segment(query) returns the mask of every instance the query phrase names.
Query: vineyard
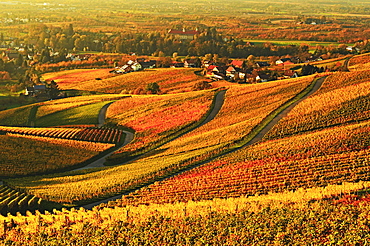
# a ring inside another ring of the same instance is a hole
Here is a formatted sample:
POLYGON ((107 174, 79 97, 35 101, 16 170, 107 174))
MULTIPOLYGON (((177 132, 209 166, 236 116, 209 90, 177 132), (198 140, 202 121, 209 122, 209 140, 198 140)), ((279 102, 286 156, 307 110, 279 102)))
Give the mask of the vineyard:
POLYGON ((70 89, 71 84, 75 84, 84 82, 92 80, 95 80, 96 78, 103 79, 108 78, 114 76, 110 73, 108 72, 112 69, 73 69, 75 70, 70 70, 62 71, 58 72, 46 73, 42 76, 44 80, 54 80, 58 85, 61 89, 70 89))
POLYGON ((58 139, 47 137, 39 137, 30 135, 8 134, 6 135, 0 135, 0 141, 2 148, 2 153, 0 156, 0 177, 13 177, 31 175, 36 175, 44 173, 53 173, 53 172, 72 168, 92 158, 101 152, 115 146, 113 144, 99 143, 62 139, 58 139))
POLYGON ((17 126, 30 126, 29 118, 32 111, 35 106, 36 105, 28 105, 22 107, 0 111, 0 125, 17 126))
MULTIPOLYGON (((52 74, 48 74, 48 78, 52 78, 59 81, 61 89, 67 90, 68 89, 72 89, 84 91, 91 91, 92 89, 97 92, 106 93, 117 93, 132 94, 137 89, 144 89, 147 84, 156 82, 160 86, 162 93, 175 93, 192 91, 192 87, 196 82, 203 81, 204 77, 199 76, 194 73, 200 69, 188 69, 180 68, 178 69, 167 68, 163 69, 156 69, 148 70, 126 74, 112 77, 104 78, 103 75, 99 75, 104 79, 100 80, 96 80, 92 78, 95 73, 99 73, 93 70, 93 72, 85 71, 80 72, 76 70, 76 74, 72 73, 58 77, 58 72, 54 78, 52 74), (77 80, 71 76, 77 76, 77 80), (81 75, 84 79, 80 79, 81 75), (83 73, 82 75, 78 74, 83 73)), ((108 71, 105 72, 109 75, 108 71)))
MULTIPOLYGON (((254 84, 233 84, 225 82, 214 82, 212 90, 190 91, 191 85, 197 80, 193 70, 164 69, 159 73, 146 72, 145 81, 139 79, 140 73, 126 74, 92 81, 101 71, 69 71, 46 75, 51 78, 63 80, 74 89, 85 90, 89 87, 101 92, 125 92, 139 87, 150 81, 155 81, 170 93, 159 95, 118 95, 114 94, 69 98, 45 102, 0 112, 0 143, 2 150, 0 157, 0 176, 3 182, 0 188, 0 242, 16 245, 32 244, 125 245, 170 244, 195 245, 213 244, 218 245, 300 245, 310 243, 317 245, 327 244, 362 245, 369 239, 368 230, 370 162, 370 70, 358 70, 311 76, 254 84), (92 210, 74 208, 119 195, 119 199, 95 206, 92 210), (274 124, 259 142, 248 143, 270 123, 274 124), (106 154, 98 168, 80 169, 100 157, 106 154), (134 139, 122 148, 127 130, 134 133, 134 139), (209 121, 204 122, 218 104, 219 109, 209 121), (279 112, 285 112, 280 120, 273 121, 279 112), (100 116, 103 108, 107 109, 102 122, 100 116), (81 77, 74 85, 74 76, 81 77), (177 74, 183 73, 182 79, 178 79, 177 74)), ((349 64, 360 63, 358 56, 350 59, 349 64)))
POLYGON ((155 96, 140 96, 134 97, 128 100, 123 99, 112 104, 107 111, 107 122, 116 125, 120 125, 135 130, 135 139, 130 143, 109 157, 109 162, 119 162, 130 156, 134 156, 139 154, 144 153, 190 129, 196 125, 201 119, 205 117, 211 106, 215 91, 207 91, 205 92, 195 92, 190 94, 176 95, 168 95, 159 97, 155 96))
POLYGON ((363 55, 358 55, 353 57, 350 59, 348 64, 349 68, 351 71, 360 70, 368 70, 370 61, 370 55, 368 54, 361 54, 363 55))
POLYGON ((44 210, 46 201, 43 200, 32 195, 28 195, 22 192, 17 191, 9 187, 0 184, 0 216, 8 214, 14 214, 18 212, 25 214, 26 211, 31 211, 33 212, 37 210, 40 211, 44 210))
POLYGON ((124 165, 86 173, 81 171, 38 177, 30 177, 8 180, 9 185, 27 190, 31 193, 47 200, 69 204, 78 204, 85 203, 90 199, 112 195, 127 191, 171 174, 179 170, 192 166, 213 156, 243 140, 252 130, 258 124, 271 112, 306 88, 312 82, 313 77, 296 79, 246 86, 238 86, 231 88, 227 91, 224 104, 218 115, 210 122, 164 145, 140 159, 124 165), (224 134, 226 130, 229 134, 224 134))
POLYGON ((60 210, 55 210, 51 213, 28 213, 24 216, 17 215, 4 217, 0 216, 0 240, 13 245, 56 245, 154 245, 203 245, 207 244, 222 245, 306 245, 308 241, 314 245, 330 244, 363 245, 370 239, 368 232, 370 228, 368 223, 369 205, 369 197, 363 197, 355 195, 337 196, 322 196, 326 189, 316 189, 311 191, 297 193, 275 194, 253 198, 244 198, 182 203, 173 204, 140 206, 136 207, 94 209, 90 211, 82 209, 60 210))
POLYGON ((368 135, 370 128, 370 121, 344 127, 340 127, 278 140, 268 141, 242 149, 208 164, 176 176, 165 181, 154 184, 125 197, 116 205, 176 202, 192 200, 203 200, 216 198, 239 197, 245 195, 264 194, 270 192, 281 192, 285 190, 294 190, 301 188, 323 186, 345 182, 357 182, 361 180, 369 180, 369 151, 370 139, 368 135))
POLYGON ((122 130, 111 128, 37 128, 15 127, 4 127, 0 126, 0 134, 12 133, 14 134, 44 137, 63 139, 85 141, 115 144, 121 143, 124 139, 124 133, 122 130))
MULTIPOLYGON (((40 107, 41 111, 44 115, 38 118, 35 118, 35 126, 42 127, 46 127, 68 125, 88 125, 90 124, 95 125, 99 125, 98 116, 102 107, 106 105, 115 101, 116 100, 110 101, 100 101, 91 103, 87 103, 82 105, 76 106, 73 105, 66 108, 61 108, 58 104, 57 109, 54 107, 47 107, 47 114, 46 114, 43 106, 40 107)), ((62 106, 66 106, 65 104, 62 106)))
POLYGON ((369 119, 370 117, 370 71, 356 71, 358 72, 336 73, 328 77, 320 91, 304 101, 296 107, 273 128, 265 137, 267 139, 279 138, 296 134, 303 132, 315 130, 337 125, 351 123, 369 119))
POLYGON ((70 98, 66 98, 52 101, 43 102, 38 104, 38 107, 36 115, 36 119, 65 110, 76 108, 87 105, 102 102, 107 102, 124 98, 126 96, 118 95, 113 95, 109 94, 111 95, 98 95, 82 96, 70 98))

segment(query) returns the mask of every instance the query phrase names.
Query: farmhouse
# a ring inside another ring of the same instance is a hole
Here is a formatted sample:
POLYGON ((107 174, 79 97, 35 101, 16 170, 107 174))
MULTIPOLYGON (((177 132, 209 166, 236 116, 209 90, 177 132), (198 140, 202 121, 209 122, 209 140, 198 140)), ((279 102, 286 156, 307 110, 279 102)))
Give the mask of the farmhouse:
POLYGON ((175 68, 184 67, 184 63, 182 62, 173 61, 170 67, 175 68))
POLYGON ((274 63, 277 65, 287 65, 294 64, 291 60, 290 58, 283 58, 278 60, 274 63))
POLYGON ((28 96, 36 96, 34 97, 45 95, 47 94, 47 89, 46 85, 35 85, 32 87, 26 87, 26 90, 25 95, 28 96))
POLYGON ((268 67, 271 65, 267 62, 256 62, 256 66, 260 68, 267 67, 268 67))

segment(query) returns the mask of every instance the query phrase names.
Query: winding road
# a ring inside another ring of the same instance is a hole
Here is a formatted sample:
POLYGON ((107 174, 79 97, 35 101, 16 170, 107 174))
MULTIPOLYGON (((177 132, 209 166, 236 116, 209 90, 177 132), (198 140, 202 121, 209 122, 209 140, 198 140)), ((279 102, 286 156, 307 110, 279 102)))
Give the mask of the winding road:
MULTIPOLYGON (((105 163, 107 157, 111 155, 115 150, 116 152, 116 147, 115 149, 105 155, 97 160, 81 168, 75 169, 72 171, 81 170, 95 168, 101 167, 105 167, 104 163, 105 163)), ((112 102, 103 106, 100 111, 98 117, 98 127, 100 127, 104 125, 106 117, 107 110, 108 108, 113 102, 112 102)), ((134 138, 134 134, 131 132, 122 130, 125 135, 125 141, 118 147, 120 148, 124 147, 126 145, 131 142, 134 138)))
MULTIPOLYGON (((240 149, 258 142, 262 140, 265 134, 276 124, 284 117, 298 104, 313 94, 320 89, 326 78, 326 76, 315 80, 313 88, 305 95, 301 98, 295 102, 290 105, 281 112, 274 117, 264 128, 249 141, 242 146, 231 150, 231 151, 224 153, 223 155, 231 153, 236 151, 240 149)), ((198 126, 199 127, 214 119, 221 108, 223 104, 226 91, 222 91, 216 96, 214 108, 210 114, 203 123, 198 126)), ((122 198, 123 194, 112 197, 82 206, 86 209, 91 209, 95 206, 122 198)), ((213 158, 202 163, 196 166, 202 165, 213 160, 214 159, 220 157, 218 156, 213 158)), ((178 173, 178 174, 183 172, 188 170, 184 170, 178 173)), ((167 179, 164 178, 160 180, 167 179)))
MULTIPOLYGON (((214 119, 214 118, 218 113, 221 109, 224 102, 224 97, 226 93, 226 90, 221 90, 223 91, 218 92, 214 99, 214 103, 213 107, 210 112, 206 118, 201 124, 194 128, 166 142, 167 143, 176 139, 192 131, 209 122, 214 119)), ((104 164, 108 156, 112 155, 115 150, 111 151, 104 156, 93 162, 81 168, 75 169, 72 171, 81 170, 101 167, 106 167, 104 164)), ((102 107, 99 113, 98 120, 98 126, 100 127, 104 125, 106 117, 106 113, 108 108, 112 103, 108 103, 102 107)), ((125 135, 125 141, 118 147, 121 148, 130 143, 134 138, 134 133, 127 131, 123 131, 125 135)), ((131 162, 143 156, 141 155, 129 161, 127 161, 131 162)), ((117 165, 122 165, 128 163, 126 162, 117 165)))

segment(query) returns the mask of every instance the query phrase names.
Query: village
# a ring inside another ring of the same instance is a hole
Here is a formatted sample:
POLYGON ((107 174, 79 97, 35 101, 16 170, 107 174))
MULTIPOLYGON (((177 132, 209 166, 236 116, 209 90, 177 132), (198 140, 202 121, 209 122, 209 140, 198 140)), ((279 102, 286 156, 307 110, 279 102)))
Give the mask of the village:
MULTIPOLYGON (((324 72, 328 69, 319 68, 315 66, 307 64, 303 65, 303 66, 293 63, 290 58, 282 58, 275 61, 273 65, 265 61, 257 61, 253 62, 246 60, 228 60, 223 59, 223 62, 216 62, 209 60, 200 60, 198 57, 193 59, 184 59, 181 61, 175 60, 170 63, 168 67, 175 68, 202 68, 201 74, 207 78, 214 81, 221 80, 225 80, 230 82, 243 83, 254 83, 293 78, 310 74, 324 72), (310 68, 310 72, 302 72, 306 68, 310 68)), ((139 58, 135 60, 130 60, 122 66, 116 67, 110 73, 121 74, 156 68, 157 60, 146 60, 143 58, 139 58)))

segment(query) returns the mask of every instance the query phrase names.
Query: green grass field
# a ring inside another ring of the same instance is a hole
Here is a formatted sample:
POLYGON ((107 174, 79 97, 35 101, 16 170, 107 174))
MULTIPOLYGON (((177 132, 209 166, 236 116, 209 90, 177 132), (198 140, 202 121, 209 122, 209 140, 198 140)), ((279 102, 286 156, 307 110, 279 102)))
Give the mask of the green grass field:
POLYGON ((98 124, 98 115, 102 107, 112 101, 103 101, 105 102, 100 102, 87 105, 75 108, 71 108, 66 110, 55 112, 57 113, 47 115, 43 117, 36 119, 35 126, 44 127, 56 126, 69 125, 83 125, 98 124))

